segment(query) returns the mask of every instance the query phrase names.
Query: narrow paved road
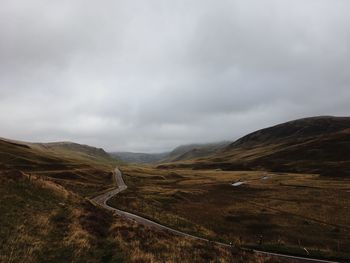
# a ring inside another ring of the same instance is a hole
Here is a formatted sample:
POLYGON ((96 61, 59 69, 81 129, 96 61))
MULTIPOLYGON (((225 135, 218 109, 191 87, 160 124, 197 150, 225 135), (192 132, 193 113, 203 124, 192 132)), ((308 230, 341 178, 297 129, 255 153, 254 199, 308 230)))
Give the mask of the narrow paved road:
MULTIPOLYGON (((160 230, 167 231, 174 234, 182 236, 188 237, 207 242, 211 242, 221 246, 230 247, 230 245, 225 243, 217 242, 213 242, 203 238, 192 235, 173 229, 150 220, 131 213, 120 210, 107 205, 107 201, 114 196, 119 193, 127 189, 127 186, 123 180, 121 171, 117 168, 115 168, 114 173, 115 179, 117 184, 117 188, 100 195, 92 199, 92 203, 93 202, 113 212, 117 215, 125 218, 131 220, 135 221, 140 224, 160 230)), ((276 257, 285 260, 285 262, 294 263, 336 263, 338 262, 298 257, 292 256, 262 251, 257 250, 253 250, 254 253, 276 257)))

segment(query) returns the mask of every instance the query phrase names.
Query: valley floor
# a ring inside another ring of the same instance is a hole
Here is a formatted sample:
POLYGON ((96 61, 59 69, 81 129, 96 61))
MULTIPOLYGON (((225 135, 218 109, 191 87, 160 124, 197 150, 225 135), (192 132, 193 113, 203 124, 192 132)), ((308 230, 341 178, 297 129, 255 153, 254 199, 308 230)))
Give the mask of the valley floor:
MULTIPOLYGON (((71 262, 170 262, 279 262, 268 257, 241 253, 232 254, 230 249, 211 244, 173 235, 164 231, 158 231, 118 217, 102 208, 95 206, 80 193, 86 192, 86 188, 81 186, 84 191, 78 191, 80 183, 67 179, 59 180, 40 173, 32 172, 30 176, 23 172, 13 170, 3 171, 0 174, 0 262, 60 262, 64 263, 71 262)), ((70 171, 72 177, 75 170, 70 171)))
POLYGON ((128 189, 109 202, 109 204, 123 210, 129 211, 182 231, 218 241, 233 242, 242 246, 298 255, 306 255, 306 250, 315 257, 342 259, 349 259, 350 235, 350 216, 349 212, 350 202, 348 198, 350 190, 350 181, 345 179, 334 179, 308 174, 268 173, 259 171, 253 172, 225 172, 217 170, 169 170, 138 166, 123 166, 122 169, 128 189), (238 182, 246 182, 235 186, 231 185, 238 182))

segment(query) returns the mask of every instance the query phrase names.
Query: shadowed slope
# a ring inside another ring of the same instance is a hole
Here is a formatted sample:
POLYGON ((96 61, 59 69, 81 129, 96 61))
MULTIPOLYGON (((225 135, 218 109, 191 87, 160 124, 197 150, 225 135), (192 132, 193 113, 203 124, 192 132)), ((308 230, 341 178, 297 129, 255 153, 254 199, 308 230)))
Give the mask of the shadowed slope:
POLYGON ((192 161, 186 162, 161 165, 158 167, 190 167, 198 169, 207 168, 219 168, 227 170, 267 170, 285 172, 296 172, 319 173, 323 175, 338 176, 350 176, 350 118, 346 117, 315 117, 297 120, 278 125, 251 133, 234 142, 219 152, 207 158, 198 158, 192 161))
POLYGON ((229 145, 229 142, 225 141, 216 143, 200 144, 195 144, 183 145, 176 148, 171 152, 169 153, 168 157, 161 161, 164 162, 170 162, 183 161, 192 159, 196 158, 205 157, 212 155, 229 145))
POLYGON ((37 144, 0 139, 0 170, 11 171, 20 171, 30 175, 34 175, 48 178, 64 186, 81 194, 89 196, 109 187, 112 183, 112 177, 110 172, 117 162, 113 160, 104 151, 93 147, 82 145, 69 143, 57 144, 37 144))
MULTIPOLYGON (((76 150, 58 147, 53 149, 40 145, 0 139, 0 262, 89 262, 93 263, 102 262, 213 262, 218 258, 223 262, 236 262, 242 256, 245 262, 256 262, 255 256, 242 254, 233 257, 228 248, 215 247, 210 244, 172 235, 163 231, 156 231, 118 217, 113 217, 111 213, 93 205, 84 197, 94 196, 112 186, 112 164, 108 158, 101 158, 100 154, 87 157, 79 145, 73 145, 76 150)), ((265 255, 260 262, 272 262, 265 255)))
POLYGON ((182 145, 177 147, 170 152, 158 153, 145 153, 123 152, 113 152, 109 154, 117 160, 120 160, 127 163, 144 164, 151 164, 172 162, 179 161, 184 161, 196 158, 209 156, 217 152, 227 146, 230 142, 226 141, 222 141, 224 142, 201 144, 194 144, 182 145))
POLYGON ((168 153, 144 153, 124 152, 113 152, 109 154, 117 160, 120 160, 124 162, 131 163, 137 163, 141 164, 154 163, 158 162, 168 156, 168 153))

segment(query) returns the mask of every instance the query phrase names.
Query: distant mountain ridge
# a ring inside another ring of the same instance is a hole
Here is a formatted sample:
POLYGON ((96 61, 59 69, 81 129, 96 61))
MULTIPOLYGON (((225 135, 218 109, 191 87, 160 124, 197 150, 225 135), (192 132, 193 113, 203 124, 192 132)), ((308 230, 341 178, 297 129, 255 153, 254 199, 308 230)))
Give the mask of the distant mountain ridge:
POLYGON ((57 151, 62 151, 75 153, 79 153, 88 157, 95 158, 111 158, 111 157, 104 149, 91 146, 83 144, 80 144, 72 142, 53 142, 49 143, 34 143, 31 145, 38 147, 48 150, 57 151))
POLYGON ((159 165, 160 168, 173 167, 185 167, 197 169, 216 168, 227 170, 266 170, 284 172, 293 172, 316 173, 333 176, 350 176, 350 117, 344 117, 320 116, 318 117, 304 118, 280 124, 251 133, 235 141, 212 155, 202 158, 196 158, 184 161, 180 161, 159 165))
POLYGON ((179 161, 183 160, 187 160, 195 158, 208 156, 225 147, 231 143, 229 141, 225 141, 216 143, 196 144, 180 145, 170 152, 158 153, 146 153, 124 152, 114 152, 108 153, 113 157, 119 160, 130 163, 149 164, 154 164, 159 163, 179 161))
POLYGON ((213 143, 193 144, 183 145, 177 147, 172 151, 171 151, 167 157, 168 158, 163 159, 162 162, 170 162, 186 160, 202 157, 209 156, 229 145, 231 143, 228 141, 223 141, 219 142, 213 143))
POLYGON ((84 162, 99 163, 101 162, 112 163, 116 162, 103 149, 81 144, 69 142, 39 143, 33 143, 7 139, 3 138, 0 138, 0 166, 7 167, 14 167, 18 169, 31 167, 29 168, 34 169, 37 167, 47 167, 49 170, 51 166, 56 168, 61 167, 70 167, 73 163, 73 167, 76 162, 84 162))
POLYGON ((158 162, 165 158, 169 153, 145 153, 125 152, 112 152, 110 153, 109 153, 112 157, 118 160, 129 163, 137 163, 141 164, 154 163, 158 162))
POLYGON ((291 121, 280 124, 267 128, 256 131, 245 136, 237 140, 229 145, 228 149, 240 146, 247 146, 259 144, 261 143, 276 142, 280 141, 284 142, 294 140, 295 142, 299 140, 304 140, 307 138, 323 135, 324 136, 336 132, 341 131, 350 127, 350 118, 348 117, 317 116, 317 117, 304 118, 291 121))

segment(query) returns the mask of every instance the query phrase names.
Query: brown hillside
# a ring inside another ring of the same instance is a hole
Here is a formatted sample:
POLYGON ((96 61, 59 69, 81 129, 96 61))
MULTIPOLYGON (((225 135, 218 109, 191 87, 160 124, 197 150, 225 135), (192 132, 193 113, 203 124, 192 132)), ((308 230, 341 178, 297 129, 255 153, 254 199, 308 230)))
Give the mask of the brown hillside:
POLYGON ((191 167, 195 169, 210 168, 218 168, 226 170, 264 170, 280 172, 297 172, 318 173, 323 175, 336 176, 350 176, 350 118, 346 117, 312 117, 293 121, 285 123, 251 133, 234 142, 219 152, 207 158, 200 158, 187 162, 160 165, 160 167, 191 167))

